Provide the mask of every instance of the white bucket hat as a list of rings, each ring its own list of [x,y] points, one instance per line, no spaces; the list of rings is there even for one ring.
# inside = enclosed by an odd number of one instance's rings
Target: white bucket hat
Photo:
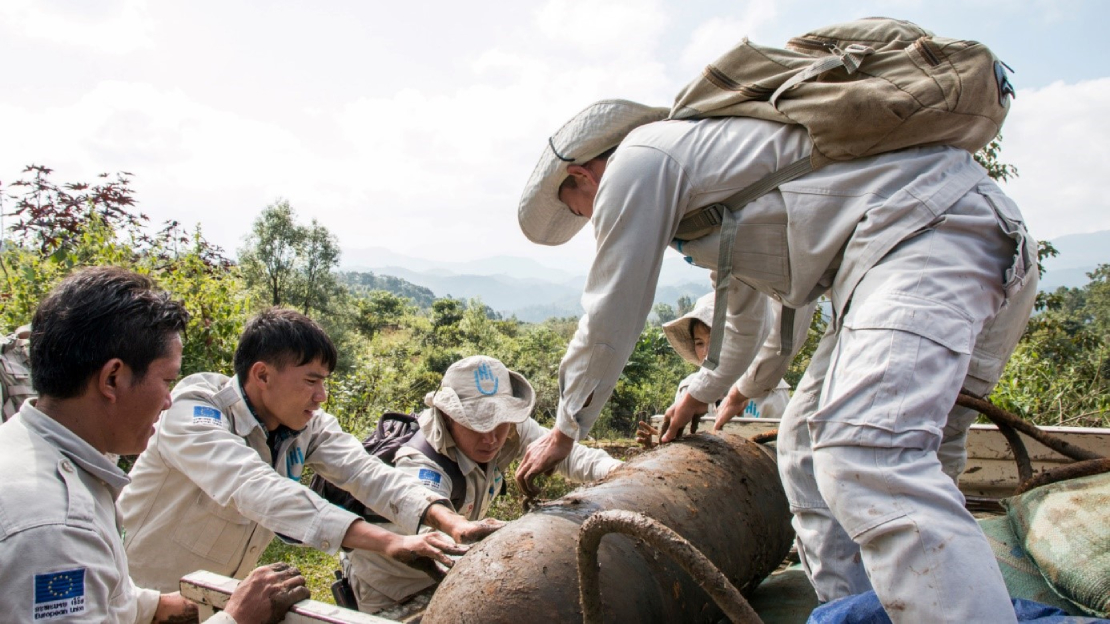
[[[441,385],[437,390],[426,395],[424,401],[428,407],[435,407],[448,417],[467,428],[482,433],[491,431],[503,423],[519,423],[530,417],[534,408],[535,393],[529,382],[520,374],[509,370],[497,359],[486,356],[472,356],[452,364],[445,373]]]
[[[626,100],[602,100],[591,105],[573,117],[550,138],[525,188],[518,211],[518,220],[525,236],[533,242],[546,245],[560,245],[571,239],[587,222],[588,218],[576,215],[558,197],[559,187],[568,176],[567,170],[568,164],[582,164],[615,147],[636,127],[664,119],[670,113],[668,108],[651,107]]]
[[[685,360],[700,367],[702,363],[698,358],[694,348],[693,321],[697,320],[712,328],[714,312],[714,294],[712,292],[699,298],[692,309],[686,314],[674,320],[663,324],[663,330],[668,341],[677,353]]]

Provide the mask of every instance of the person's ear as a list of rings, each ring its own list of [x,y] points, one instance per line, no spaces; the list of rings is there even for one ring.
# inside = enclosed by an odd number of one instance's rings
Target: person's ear
[[[262,361],[256,361],[250,368],[248,372],[248,378],[258,384],[265,385],[268,383],[271,371],[267,364]]]
[[[105,363],[99,370],[96,378],[97,388],[99,393],[111,402],[118,400],[120,387],[123,383],[122,377],[125,365],[121,359],[117,358],[113,358]]]
[[[569,164],[567,170],[567,174],[575,179],[575,183],[580,186],[585,182],[592,178],[592,174],[587,167],[577,164]]]

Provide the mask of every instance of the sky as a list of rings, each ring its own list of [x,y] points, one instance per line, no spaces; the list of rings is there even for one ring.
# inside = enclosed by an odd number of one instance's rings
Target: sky
[[[981,40],[1013,68],[1017,96],[1003,130],[1002,160],[1017,167],[1020,177],[1003,186],[1022,208],[1034,238],[1110,229],[1110,195],[1101,186],[1110,176],[1110,73],[1103,26],[1110,22],[1110,3],[1099,0],[854,0],[507,0],[391,2],[372,0],[289,1],[2,0],[0,12],[0,185],[15,181],[29,163],[52,167],[55,181],[91,181],[100,172],[131,171],[139,208],[156,223],[171,219],[201,227],[205,236],[233,255],[260,211],[280,198],[288,199],[304,224],[313,218],[337,235],[349,263],[368,247],[447,263],[502,255],[526,257],[554,267],[585,270],[594,246],[589,227],[563,247],[537,247],[522,236],[515,216],[521,192],[549,136],[574,114],[599,98],[624,98],[662,107],[707,64],[745,36],[758,43],[781,46],[787,39],[823,25],[873,15],[907,18],[943,36]]]

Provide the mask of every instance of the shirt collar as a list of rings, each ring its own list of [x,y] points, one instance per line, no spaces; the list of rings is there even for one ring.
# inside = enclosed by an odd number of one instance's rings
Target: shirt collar
[[[112,490],[114,495],[118,495],[120,490],[130,482],[129,477],[110,459],[72,431],[36,408],[37,398],[24,403],[20,410],[21,418],[28,428],[46,440],[58,449],[60,453],[70,459],[84,470],[102,481]]]

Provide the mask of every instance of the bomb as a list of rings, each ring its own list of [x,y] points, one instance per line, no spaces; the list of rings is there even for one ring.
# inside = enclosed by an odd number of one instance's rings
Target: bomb
[[[719,435],[697,434],[639,455],[597,483],[576,490],[557,500],[541,505],[483,541],[459,560],[435,593],[421,622],[428,624],[469,622],[519,624],[582,621],[576,561],[576,543],[580,526],[591,514],[604,510],[626,510],[641,513],[670,527],[708,557],[735,586],[746,594],[782,562],[793,540],[789,509],[772,454],[748,439],[727,433]],[[693,579],[674,562],[634,537],[611,533],[602,540],[599,555],[603,613],[606,622],[719,622],[723,613]]]

